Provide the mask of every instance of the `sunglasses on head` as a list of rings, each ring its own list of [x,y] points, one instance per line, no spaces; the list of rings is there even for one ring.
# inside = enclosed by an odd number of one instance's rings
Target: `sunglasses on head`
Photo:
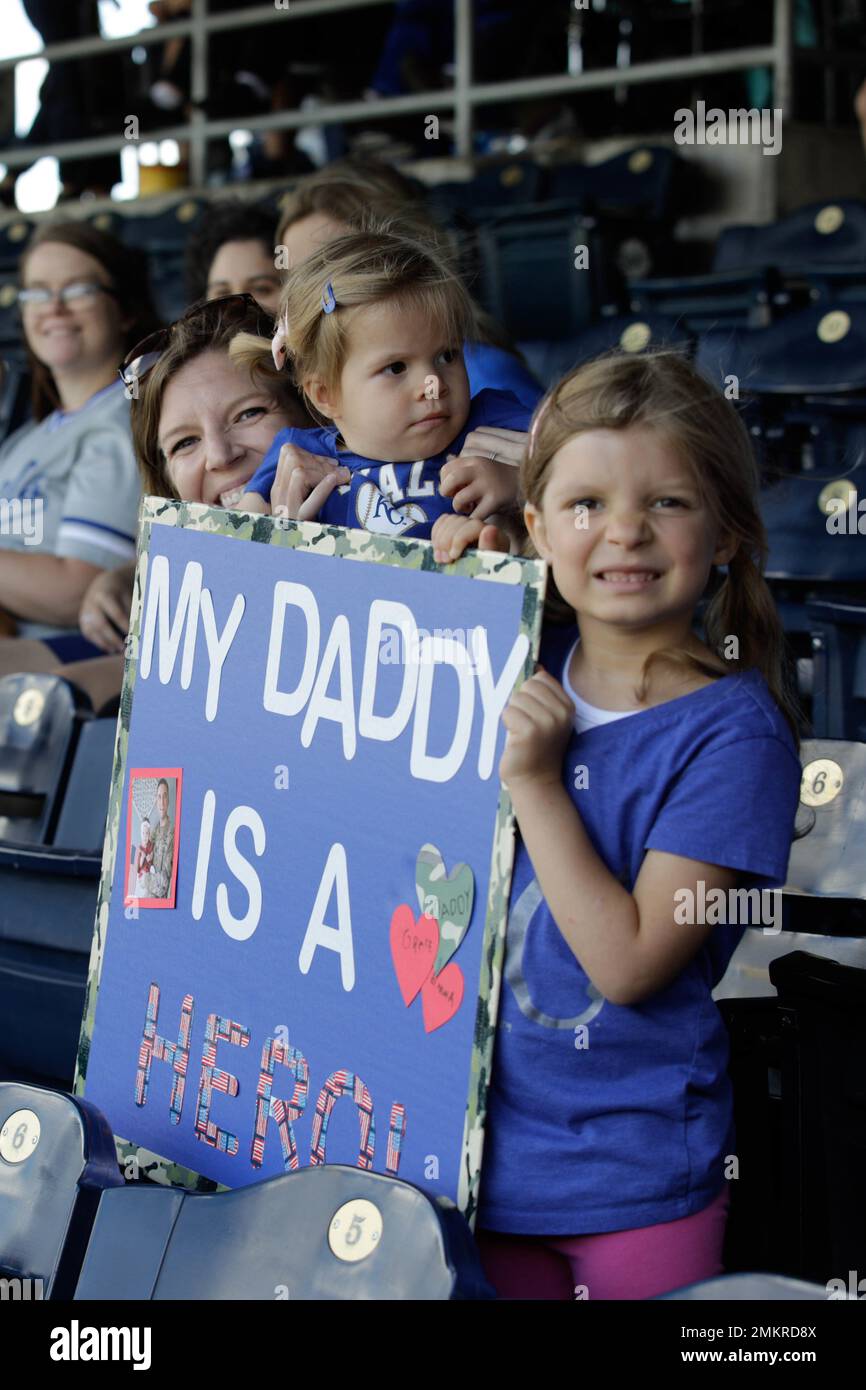
[[[138,385],[152,368],[169,345],[177,328],[198,318],[214,318],[214,330],[236,321],[239,325],[249,319],[251,309],[256,313],[256,331],[262,336],[271,338],[274,328],[274,318],[249,293],[239,293],[194,304],[174,323],[149,335],[134,346],[128,353],[117,370],[129,396],[138,396]]]

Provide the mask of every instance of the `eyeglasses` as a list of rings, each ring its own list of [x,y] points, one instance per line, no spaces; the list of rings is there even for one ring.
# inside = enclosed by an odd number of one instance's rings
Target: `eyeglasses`
[[[149,335],[132,348],[117,370],[129,396],[138,397],[139,384],[152,368],[169,345],[177,328],[198,318],[213,318],[213,330],[235,323],[251,328],[251,312],[255,314],[254,329],[262,336],[271,338],[274,327],[273,316],[264,309],[253,296],[247,293],[239,293],[194,304],[174,323]]]
[[[111,287],[98,282],[74,282],[56,290],[43,286],[20,288],[17,293],[17,302],[22,309],[28,307],[43,307],[59,298],[64,305],[93,298],[102,293],[116,297],[116,291]]]

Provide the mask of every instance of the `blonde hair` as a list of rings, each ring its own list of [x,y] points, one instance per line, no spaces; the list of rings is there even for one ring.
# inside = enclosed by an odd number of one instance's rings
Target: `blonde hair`
[[[391,224],[374,224],[374,228],[337,237],[311,254],[289,274],[282,293],[278,322],[287,326],[286,355],[310,411],[319,417],[304,385],[313,377],[320,379],[332,393],[337,389],[349,349],[349,329],[359,310],[388,301],[421,309],[430,322],[437,324],[447,342],[461,345],[473,326],[473,308],[467,292],[443,248],[396,233]],[[234,340],[230,349],[232,358],[253,370],[265,368],[272,361],[270,340],[243,333]],[[337,305],[329,314],[323,309],[323,294],[330,285]]]
[[[680,647],[653,652],[645,661],[637,697],[645,698],[650,664],[659,660],[714,676],[731,669],[759,669],[798,741],[799,711],[788,673],[782,625],[763,574],[768,544],[759,508],[759,474],[747,431],[735,408],[677,352],[663,351],[634,355],[611,353],[573,370],[548,393],[536,410],[521,470],[521,490],[525,500],[540,509],[555,453],[571,438],[588,430],[650,427],[663,435],[692,470],[701,498],[720,530],[738,543],[723,580],[716,569],[716,587],[702,619],[708,646],[714,654],[731,634],[739,638],[738,660],[699,656]]]

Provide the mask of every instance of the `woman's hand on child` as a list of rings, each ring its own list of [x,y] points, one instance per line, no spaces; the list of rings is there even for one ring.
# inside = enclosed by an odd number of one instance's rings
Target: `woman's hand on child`
[[[516,502],[518,486],[518,466],[524,453],[527,437],[526,433],[495,427],[484,427],[468,433],[459,457],[449,456],[440,473],[440,494],[452,498],[453,511],[484,520],[500,511],[512,509]]]
[[[524,455],[528,439],[528,433],[495,426],[482,426],[467,433],[460,456],[480,456],[489,458],[495,453],[497,462],[507,464],[517,468],[520,464]]]
[[[507,533],[495,525],[448,513],[439,516],[434,523],[431,533],[435,562],[446,564],[458,559],[467,548],[475,547],[479,549],[497,551],[508,553],[510,549],[510,540]]]
[[[94,578],[84,595],[79,612],[79,626],[85,638],[107,653],[118,653],[124,650],[133,591],[135,567],[134,563],[111,570],[103,571]]]
[[[501,779],[512,793],[522,782],[561,784],[563,755],[572,731],[575,711],[573,703],[560,683],[541,666],[512,696],[502,715],[502,720],[508,734],[499,770]]]

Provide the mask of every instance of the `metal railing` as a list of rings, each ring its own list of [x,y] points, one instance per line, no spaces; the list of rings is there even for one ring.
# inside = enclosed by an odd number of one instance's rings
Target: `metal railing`
[[[44,47],[40,52],[0,60],[0,72],[35,58],[56,61],[157,44],[188,36],[191,42],[191,120],[148,131],[132,142],[125,134],[0,149],[0,162],[11,169],[28,166],[40,157],[74,158],[116,153],[136,144],[175,140],[190,143],[190,186],[201,190],[206,183],[206,147],[209,139],[223,137],[240,128],[255,133],[337,123],[354,123],[416,113],[427,115],[445,111],[454,113],[456,156],[469,159],[473,151],[473,115],[477,107],[496,103],[641,85],[673,79],[681,80],[758,67],[771,67],[774,79],[774,105],[787,112],[790,103],[793,54],[793,0],[773,0],[773,38],[770,44],[589,71],[475,84],[472,79],[473,22],[471,0],[455,0],[455,76],[453,88],[370,101],[358,100],[316,106],[315,110],[287,111],[227,119],[206,119],[202,108],[208,97],[207,36],[228,30],[297,21],[316,16],[395,3],[391,0],[288,0],[288,9],[274,3],[209,15],[208,0],[192,0],[191,18],[158,25],[123,38],[92,37]]]

